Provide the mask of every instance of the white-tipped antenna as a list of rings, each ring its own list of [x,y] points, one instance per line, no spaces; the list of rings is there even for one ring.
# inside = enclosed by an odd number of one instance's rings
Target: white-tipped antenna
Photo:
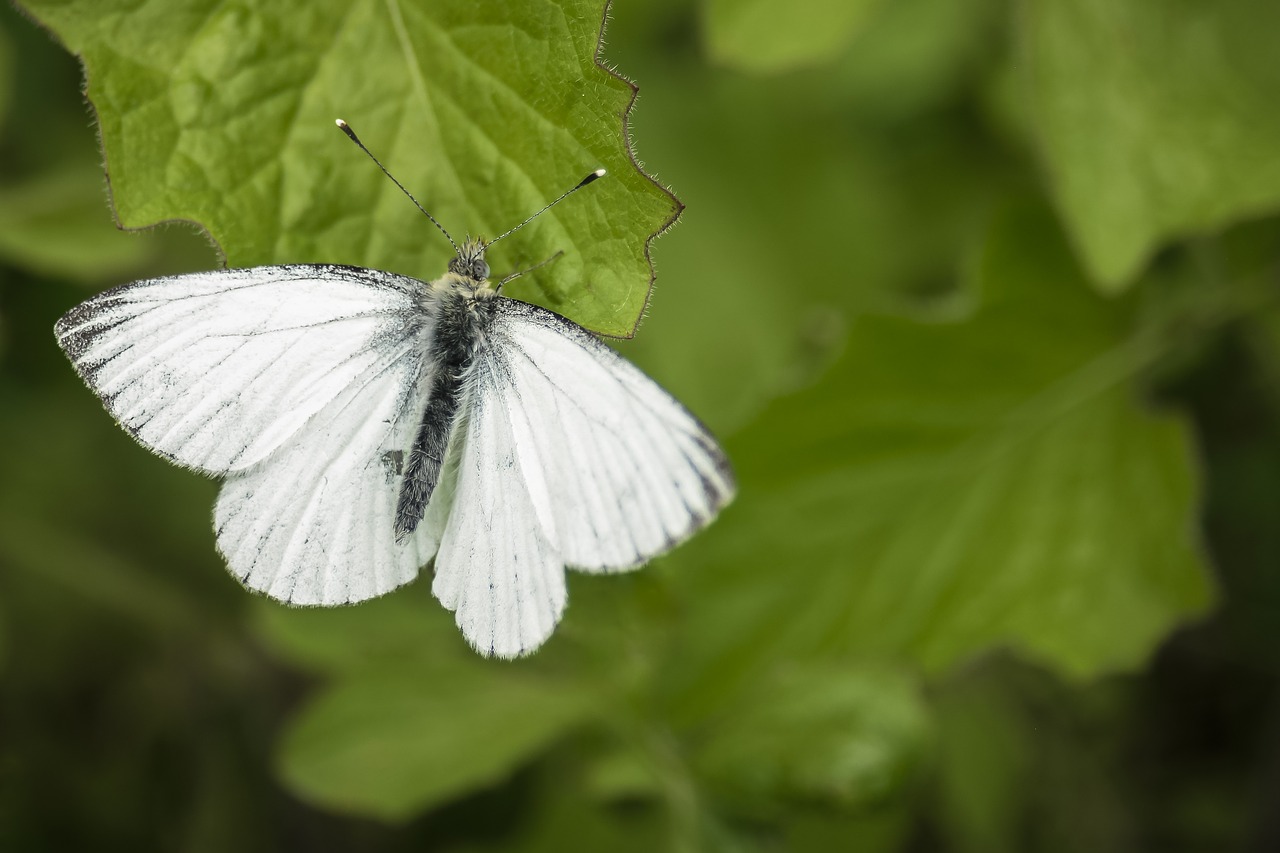
[[[346,122],[340,118],[335,120],[337,127],[343,131],[380,169],[447,238],[457,253],[459,247],[447,231],[385,167],[365,146]]]
[[[606,171],[603,167],[592,172],[585,177],[576,185],[563,193],[540,210],[503,234],[486,243],[486,247],[490,246],[528,224],[540,215],[572,194],[605,175]]]

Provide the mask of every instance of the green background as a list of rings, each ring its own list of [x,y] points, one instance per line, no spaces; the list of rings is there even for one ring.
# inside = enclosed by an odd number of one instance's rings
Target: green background
[[[616,2],[598,61],[602,2],[34,0],[0,11],[0,850],[179,850],[1258,851],[1280,847],[1280,171],[1280,7],[1260,0],[733,0]],[[449,246],[331,125],[340,115],[455,236],[502,232],[599,165],[610,174],[499,246],[489,259],[499,271],[566,254],[511,290],[618,340],[616,346],[677,395],[721,436],[740,476],[740,497],[707,532],[636,574],[571,578],[567,617],[542,651],[517,663],[481,660],[469,650],[423,580],[373,603],[333,610],[294,611],[245,592],[220,565],[208,519],[217,485],[152,457],[112,423],[55,346],[51,325],[63,311],[109,286],[149,275],[266,262],[338,261],[431,278],[442,272]]]

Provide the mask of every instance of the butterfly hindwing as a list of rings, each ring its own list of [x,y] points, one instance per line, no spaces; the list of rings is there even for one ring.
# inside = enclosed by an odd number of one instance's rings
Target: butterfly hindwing
[[[712,436],[698,420],[650,378],[594,336],[567,319],[536,306],[504,299],[492,329],[494,370],[521,459],[538,465],[549,534],[569,566],[590,571],[632,568],[670,549],[710,522],[735,493],[735,483],[729,463]]]
[[[423,362],[417,341],[407,339],[382,356],[369,372],[354,382],[301,429],[291,444],[252,469],[228,475],[214,509],[218,545],[233,572],[249,587],[296,605],[329,605],[356,602],[380,595],[411,580],[434,553],[440,531],[425,524],[399,543],[394,530],[397,491],[404,472],[404,461],[420,416],[419,390],[427,380],[421,373]]]
[[[446,608],[455,612],[457,624],[470,644],[482,653],[511,658],[538,647],[550,636],[566,605],[563,561],[538,520],[538,501],[527,475],[529,460],[520,458],[499,397],[487,372],[487,359],[475,364],[463,404],[463,416],[455,433],[454,478],[456,485],[437,555],[432,592]],[[429,523],[436,506],[435,500],[426,518]]]

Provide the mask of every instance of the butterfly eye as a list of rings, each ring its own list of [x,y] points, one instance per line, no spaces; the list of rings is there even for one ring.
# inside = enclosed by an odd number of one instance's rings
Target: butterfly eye
[[[481,281],[486,280],[490,274],[490,269],[486,261],[482,259],[477,259],[472,262],[471,270],[472,276],[475,280]]]

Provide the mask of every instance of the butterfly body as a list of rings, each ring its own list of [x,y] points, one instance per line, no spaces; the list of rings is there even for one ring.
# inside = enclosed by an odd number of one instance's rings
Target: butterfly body
[[[288,265],[217,271],[136,282],[107,291],[66,313],[54,330],[77,371],[123,427],[147,448],[176,463],[223,479],[213,518],[218,545],[232,573],[251,589],[296,605],[346,605],[386,593],[434,564],[433,593],[455,616],[466,639],[482,653],[510,657],[533,651],[550,635],[566,606],[565,568],[598,573],[631,569],[668,550],[711,521],[734,494],[733,474],[721,450],[702,424],[656,384],[590,333],[552,311],[501,296],[489,281],[482,242],[462,245],[445,275],[430,283],[377,270],[331,265]]]
[[[408,454],[397,506],[395,530],[397,541],[403,541],[420,523],[436,486],[477,351],[485,346],[500,297],[487,281],[488,269],[483,260],[483,243],[466,243],[445,276],[429,285],[424,310],[434,316],[434,334],[427,347],[427,363],[431,368],[430,385],[419,429]]]

